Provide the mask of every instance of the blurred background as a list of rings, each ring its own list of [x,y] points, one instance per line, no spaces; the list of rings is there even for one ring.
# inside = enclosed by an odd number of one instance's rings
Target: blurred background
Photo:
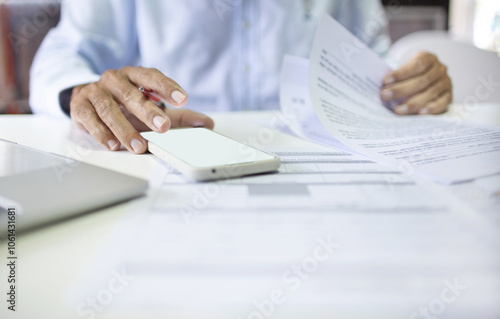
[[[6,114],[31,113],[28,103],[29,89],[29,70],[35,53],[47,32],[58,23],[60,16],[60,0],[0,0],[0,114]],[[423,30],[446,31],[453,39],[471,44],[484,50],[500,53],[500,0],[452,0],[434,1],[412,0],[383,0],[390,22],[390,33],[393,42],[410,33]]]

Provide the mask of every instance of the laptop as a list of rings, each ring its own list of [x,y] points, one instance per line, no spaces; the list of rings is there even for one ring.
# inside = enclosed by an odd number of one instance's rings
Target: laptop
[[[53,154],[40,151],[8,141],[0,139],[0,238],[5,238],[7,231],[7,223],[14,224],[16,231],[23,230],[114,204],[143,195],[148,186],[147,181],[68,158]]]

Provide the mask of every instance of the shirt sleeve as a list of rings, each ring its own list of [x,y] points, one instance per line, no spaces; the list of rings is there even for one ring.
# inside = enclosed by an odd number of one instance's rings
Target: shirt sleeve
[[[35,57],[30,73],[30,105],[34,113],[41,113],[48,114],[61,118],[67,118],[60,105],[60,93],[72,87],[97,81],[102,73],[107,69],[120,68],[126,65],[132,65],[136,62],[138,53],[135,20],[135,6],[133,0],[65,0],[61,6],[61,20],[57,27],[51,30],[44,40]]]

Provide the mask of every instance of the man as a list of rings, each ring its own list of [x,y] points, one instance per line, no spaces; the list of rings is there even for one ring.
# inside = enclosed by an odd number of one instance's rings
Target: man
[[[61,23],[49,33],[36,56],[32,69],[30,102],[34,112],[65,116],[70,115],[75,124],[86,130],[108,150],[119,150],[121,144],[133,153],[145,153],[147,144],[137,131],[152,129],[157,132],[166,132],[170,127],[189,126],[213,127],[213,121],[205,115],[185,109],[160,108],[139,91],[139,87],[153,90],[174,107],[183,107],[189,101],[189,107],[198,111],[261,109],[279,108],[278,92],[280,68],[284,54],[308,57],[315,29],[323,12],[329,13],[378,53],[386,52],[390,43],[385,25],[380,19],[382,7],[379,1],[342,0],[112,0],[68,0],[62,3]],[[445,67],[430,53],[422,52],[402,67],[386,76],[381,93],[382,99],[403,101],[396,109],[397,114],[436,114],[445,111],[451,99],[451,83]]]

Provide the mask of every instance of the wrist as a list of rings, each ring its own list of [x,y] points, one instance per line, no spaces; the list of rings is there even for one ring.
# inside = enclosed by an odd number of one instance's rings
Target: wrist
[[[76,94],[78,94],[86,85],[87,84],[83,85],[79,85],[71,88],[68,88],[60,92],[59,97],[59,102],[60,106],[64,113],[68,116],[70,116],[70,104]]]

